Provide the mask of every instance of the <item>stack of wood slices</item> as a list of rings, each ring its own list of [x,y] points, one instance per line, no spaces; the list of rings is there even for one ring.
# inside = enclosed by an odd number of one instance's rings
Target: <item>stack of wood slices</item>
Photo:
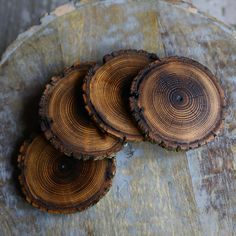
[[[82,63],[76,63],[69,68],[65,69],[62,75],[53,77],[47,85],[41,98],[39,111],[42,133],[33,139],[25,142],[21,147],[18,162],[21,173],[19,178],[22,189],[27,201],[37,208],[53,213],[70,213],[84,210],[98,202],[106,193],[111,186],[116,169],[115,162],[115,153],[122,149],[124,143],[128,141],[150,141],[172,150],[186,150],[198,147],[212,140],[220,132],[224,119],[225,101],[224,94],[215,77],[206,67],[195,61],[184,57],[172,57],[160,59],[154,54],[139,50],[121,50],[104,56],[102,66],[92,62]]]

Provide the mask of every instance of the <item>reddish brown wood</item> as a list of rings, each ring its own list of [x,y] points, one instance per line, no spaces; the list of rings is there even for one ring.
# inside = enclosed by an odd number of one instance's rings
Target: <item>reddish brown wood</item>
[[[27,141],[21,146],[18,158],[18,163],[21,173],[19,178],[22,189],[27,201],[33,206],[41,210],[51,213],[62,213],[66,214],[84,210],[98,202],[107,192],[111,186],[115,171],[115,159],[107,159],[95,161],[90,160],[86,161],[80,160],[65,156],[50,145],[43,135],[39,135],[31,141]]]
[[[164,147],[178,150],[182,149],[184,150],[200,146],[212,140],[219,133],[223,123],[225,102],[224,93],[213,74],[205,67],[199,63],[188,58],[180,57],[171,57],[169,58],[164,58],[149,65],[139,73],[139,75],[134,79],[131,87],[130,106],[134,117],[137,122],[140,129],[147,139]]]
[[[113,157],[115,153],[121,149],[123,145],[119,139],[109,136],[103,133],[95,126],[85,110],[82,94],[82,86],[83,80],[88,70],[95,63],[76,63],[71,67],[66,69],[63,75],[58,77],[53,77],[50,83],[47,85],[40,102],[40,108],[39,113],[41,117],[41,127],[44,132],[47,139],[53,144],[55,148],[63,152],[67,155],[75,157],[79,159],[81,158],[86,159],[102,159],[106,157]]]
[[[101,129],[111,135],[127,141],[142,141],[143,138],[136,126],[130,114],[128,102],[130,87],[132,80],[138,73],[142,69],[151,62],[158,59],[157,55],[141,50],[123,50],[119,51],[116,51],[110,54],[104,56],[103,61],[104,61],[104,65],[100,67],[94,67],[88,74],[85,79],[85,82],[83,86],[84,98],[86,104],[86,108],[92,118],[98,125]]]

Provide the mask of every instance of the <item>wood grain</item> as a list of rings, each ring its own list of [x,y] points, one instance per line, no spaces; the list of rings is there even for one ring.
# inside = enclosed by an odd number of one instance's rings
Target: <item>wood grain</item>
[[[106,133],[125,141],[142,141],[143,137],[136,125],[129,110],[129,96],[131,83],[133,79],[138,73],[141,70],[150,63],[158,59],[157,55],[141,50],[130,50],[121,50],[108,54],[103,57],[104,64],[99,67],[93,68],[85,78],[85,81],[83,85],[84,99],[88,113],[97,125]]]
[[[213,140],[220,132],[223,126],[225,115],[225,108],[226,104],[225,97],[223,90],[219,85],[216,78],[206,67],[194,60],[184,57],[167,57],[154,62],[150,64],[146,67],[136,76],[132,82],[130,96],[130,105],[131,111],[139,127],[148,141],[159,144],[163,147],[176,150],[186,150],[199,147]]]
[[[42,133],[32,140],[25,141],[21,147],[18,157],[18,166],[20,170],[19,180],[21,185],[22,191],[28,203],[37,208],[43,211],[56,214],[67,214],[85,210],[98,202],[109,190],[112,184],[112,178],[114,177],[116,168],[115,165],[115,159],[106,159],[97,161],[91,160],[84,161],[71,158],[56,150],[45,138]]]
[[[56,7],[69,2],[66,0],[44,0],[40,1],[24,0],[12,0],[8,1],[0,0],[0,15],[1,16],[0,27],[0,57],[9,44],[13,42],[18,35],[18,34],[23,32],[32,26],[40,24],[40,18],[44,15],[51,11]]]
[[[54,14],[46,17],[41,25],[23,34],[7,51],[0,64],[0,93],[1,97],[0,128],[1,132],[0,153],[0,199],[1,235],[148,235],[235,235],[236,223],[236,177],[236,77],[236,45],[235,32],[229,27],[200,13],[191,5],[177,1],[110,1],[98,2],[82,2],[76,7],[71,6],[66,8],[67,14],[58,16]],[[198,149],[179,153],[166,151],[156,145],[146,143],[130,144],[117,156],[117,172],[110,192],[95,206],[84,212],[67,216],[56,216],[42,213],[28,205],[19,194],[15,186],[14,165],[19,145],[22,143],[24,135],[39,130],[39,125],[36,119],[39,99],[45,85],[53,75],[60,73],[65,66],[69,66],[75,61],[101,60],[102,56],[113,51],[128,48],[142,49],[156,53],[161,57],[177,55],[192,58],[207,66],[217,78],[225,92],[227,100],[227,113],[223,134],[212,143]]]
[[[63,74],[60,76],[56,76],[52,77],[51,82],[47,84],[43,94],[40,100],[39,110],[39,114],[41,118],[41,127],[46,137],[56,149],[64,153],[69,156],[84,160],[91,159],[95,160],[114,157],[117,152],[121,150],[123,146],[123,142],[117,138],[111,137],[101,132],[94,124],[87,113],[83,99],[82,87],[85,76],[95,63],[91,62],[87,62],[83,63],[76,63],[70,67],[64,70]]]

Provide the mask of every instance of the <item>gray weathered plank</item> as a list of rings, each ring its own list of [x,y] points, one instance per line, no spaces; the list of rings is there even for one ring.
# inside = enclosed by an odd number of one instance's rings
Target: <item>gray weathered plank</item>
[[[163,1],[108,0],[98,2],[85,0],[76,6],[70,5],[60,9],[44,19],[41,25],[25,33],[8,49],[0,63],[0,131],[0,226],[0,235],[236,235],[236,204],[235,200],[236,186],[236,111],[236,76],[236,45],[235,32],[230,28],[200,13],[190,5],[177,0]],[[58,73],[79,58],[82,61],[95,59],[99,62],[104,54],[116,50],[131,47],[156,52],[159,56],[174,55],[187,56],[197,60],[209,67],[217,77],[225,90],[228,102],[227,113],[223,134],[212,143],[195,150],[179,153],[167,151],[156,145],[145,143],[129,145],[117,155],[117,172],[112,189],[98,204],[85,212],[66,216],[43,213],[25,203],[15,188],[14,169],[13,163],[17,154],[17,149],[26,134],[39,129],[36,120],[38,99],[45,84],[53,74]]]
[[[68,0],[43,0],[39,1],[25,0],[10,0],[8,1],[0,0],[0,56],[4,52],[6,48],[18,35],[20,33],[26,30],[32,26],[40,23],[40,17],[54,9],[56,7],[60,5],[68,2]]]

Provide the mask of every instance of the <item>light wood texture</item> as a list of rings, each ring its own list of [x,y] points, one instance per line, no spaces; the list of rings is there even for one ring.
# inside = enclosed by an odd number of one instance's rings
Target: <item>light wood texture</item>
[[[230,28],[200,13],[190,5],[176,0],[168,1],[130,1],[119,0],[89,3],[82,1],[76,8],[69,6],[44,19],[41,25],[26,32],[8,49],[0,64],[1,124],[0,171],[0,235],[147,235],[234,235],[236,227],[236,127],[236,45],[235,32]],[[227,113],[223,135],[210,144],[188,152],[170,152],[150,143],[130,144],[117,156],[117,171],[111,191],[95,206],[84,212],[68,216],[55,216],[40,212],[26,203],[16,190],[14,174],[14,165],[19,147],[25,135],[38,128],[37,116],[39,97],[45,85],[53,75],[61,72],[65,66],[69,66],[75,61],[100,60],[104,54],[124,48],[135,48],[155,52],[161,57],[175,55],[190,57],[207,66],[215,74],[225,91],[227,99]]]
[[[6,2],[5,0],[0,0],[0,30],[0,57],[6,48],[18,35],[20,33],[26,30],[33,25],[40,24],[40,17],[46,14],[62,4],[68,3],[68,0],[42,0],[38,1],[26,0],[10,0]]]

